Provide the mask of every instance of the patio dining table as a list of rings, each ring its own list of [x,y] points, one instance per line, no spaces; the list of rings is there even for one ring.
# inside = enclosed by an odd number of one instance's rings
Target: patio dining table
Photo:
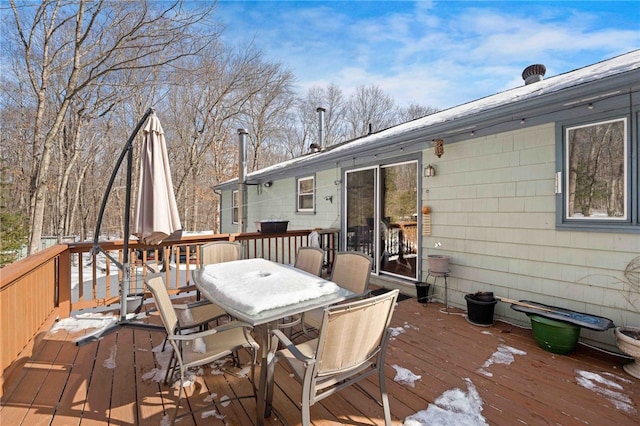
[[[267,395],[267,362],[270,356],[277,348],[272,345],[271,333],[273,329],[277,328],[280,321],[307,311],[327,306],[345,300],[355,294],[332,282],[289,266],[262,259],[256,258],[207,265],[194,272],[195,285],[204,297],[220,306],[232,316],[253,325],[256,338],[260,346],[261,363],[259,384],[257,388],[257,425],[264,424],[264,418],[271,414],[271,395]]]

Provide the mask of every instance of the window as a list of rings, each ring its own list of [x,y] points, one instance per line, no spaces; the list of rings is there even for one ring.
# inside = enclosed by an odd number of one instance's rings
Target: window
[[[629,190],[628,186],[629,178],[627,122],[625,118],[565,128],[565,137],[564,218],[565,222],[608,221],[621,222],[629,220],[630,210]]]
[[[240,191],[236,190],[232,192],[232,223],[236,224],[239,223],[239,192]]]
[[[314,185],[314,177],[310,175],[310,177],[297,178],[297,212],[314,212],[314,200],[315,196]]]

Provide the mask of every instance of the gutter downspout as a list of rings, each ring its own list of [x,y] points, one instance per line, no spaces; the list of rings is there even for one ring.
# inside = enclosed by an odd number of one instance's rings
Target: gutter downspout
[[[218,190],[214,187],[212,189],[214,193],[214,194],[218,195],[218,202],[216,207],[217,211],[217,219],[218,217],[217,223],[214,224],[215,227],[213,232],[218,234],[221,233],[222,224],[222,220],[221,216],[222,212],[222,191]]]

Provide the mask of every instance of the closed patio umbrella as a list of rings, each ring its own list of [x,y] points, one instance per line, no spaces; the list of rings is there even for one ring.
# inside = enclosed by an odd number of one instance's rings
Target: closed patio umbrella
[[[133,234],[139,238],[142,243],[150,245],[155,245],[168,238],[180,238],[182,229],[174,193],[164,134],[160,121],[154,112],[150,117],[144,129],[144,138],[140,161],[140,181],[133,225]]]
[[[126,318],[126,302],[129,295],[131,279],[131,267],[129,259],[129,229],[131,194],[133,146],[136,136],[145,122],[143,147],[140,165],[140,184],[135,212],[135,220],[132,233],[140,239],[143,244],[152,245],[171,239],[181,239],[182,230],[174,194],[163,129],[153,109],[151,107],[138,123],[123,149],[118,159],[106,188],[97,220],[92,253],[102,252],[122,270],[122,278],[119,285],[121,318],[116,325],[87,335],[76,342],[78,345],[97,340],[106,334],[115,330],[120,326],[134,326],[143,328],[158,329],[157,325],[138,321],[131,321]],[[127,159],[125,192],[123,259],[121,263],[100,246],[99,239],[101,227],[109,196],[121,165]]]

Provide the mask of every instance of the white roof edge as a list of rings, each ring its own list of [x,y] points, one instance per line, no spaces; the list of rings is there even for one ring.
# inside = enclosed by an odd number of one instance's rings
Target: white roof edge
[[[557,75],[549,77],[534,83],[520,86],[449,108],[424,117],[397,125],[374,134],[361,137],[329,150],[309,154],[272,165],[248,174],[247,178],[258,176],[286,168],[287,166],[305,162],[328,153],[333,153],[354,148],[363,144],[390,137],[402,133],[456,120],[461,117],[488,111],[511,103],[518,102],[557,92],[561,90],[631,71],[640,69],[640,49],[638,49],[603,61]],[[216,185],[215,187],[225,186],[234,182],[238,179],[234,178]]]

